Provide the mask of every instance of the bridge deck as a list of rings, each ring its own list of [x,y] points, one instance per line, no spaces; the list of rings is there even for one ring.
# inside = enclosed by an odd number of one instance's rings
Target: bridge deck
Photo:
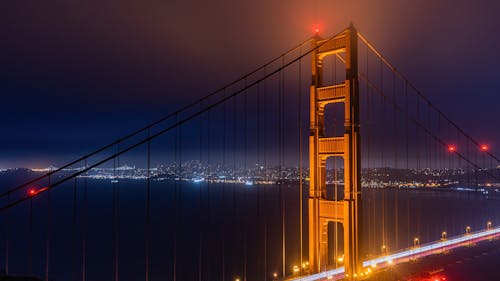
[[[395,265],[395,264],[407,262],[411,260],[442,252],[444,250],[451,249],[469,244],[470,243],[476,242],[489,239],[500,236],[500,227],[484,230],[452,238],[442,241],[438,241],[404,250],[388,255],[383,256],[370,260],[364,261],[363,266],[367,269],[373,270],[376,268],[382,268]],[[343,266],[338,268],[306,276],[296,277],[289,279],[289,281],[306,281],[329,280],[338,280],[344,278],[344,270]]]

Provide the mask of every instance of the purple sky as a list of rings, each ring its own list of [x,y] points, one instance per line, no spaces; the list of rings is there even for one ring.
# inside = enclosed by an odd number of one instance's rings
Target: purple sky
[[[223,0],[201,1],[188,0],[178,1],[105,1],[65,1],[3,1],[0,6],[0,90],[2,99],[0,110],[0,167],[25,166],[42,166],[71,159],[110,141],[222,85],[281,53],[311,35],[314,25],[319,23],[321,34],[331,35],[345,28],[351,21],[370,40],[442,110],[477,139],[490,143],[496,153],[500,151],[500,133],[498,129],[500,117],[500,39],[498,35],[500,2],[495,0],[453,1],[366,0],[362,1],[273,1],[263,0],[245,1]]]

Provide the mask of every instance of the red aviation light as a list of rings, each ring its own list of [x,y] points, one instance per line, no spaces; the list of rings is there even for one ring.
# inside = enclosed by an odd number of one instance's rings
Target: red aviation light
[[[448,151],[451,152],[456,152],[457,148],[455,145],[449,145],[447,148]]]
[[[37,191],[35,188],[31,188],[28,190],[28,194],[30,197],[36,195]]]
[[[480,146],[480,150],[483,151],[488,151],[489,150],[489,146],[485,144],[483,144]]]
[[[314,35],[319,35],[320,29],[319,24],[317,24],[313,26],[313,32],[316,34]]]

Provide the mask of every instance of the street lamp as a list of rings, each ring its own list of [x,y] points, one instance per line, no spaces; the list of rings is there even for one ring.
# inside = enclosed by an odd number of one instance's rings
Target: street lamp
[[[472,227],[468,226],[466,228],[466,234],[470,234],[471,230],[471,228]]]
[[[387,248],[386,245],[382,245],[381,248],[381,252],[383,253],[387,252]]]
[[[295,266],[294,264],[293,269],[294,274],[298,274],[300,270],[298,266],[296,264]]]
[[[414,247],[415,247],[419,246],[419,239],[420,238],[416,237],[414,239]]]
[[[305,269],[309,266],[309,262],[305,262],[302,264],[302,268]]]
[[[443,241],[447,239],[447,232],[445,231],[443,231],[441,235],[441,240],[443,240]]]
[[[272,276],[273,276],[273,281],[277,280],[278,274],[279,273],[274,272]]]
[[[492,223],[493,222],[489,221],[487,223],[487,228],[488,230],[492,228]]]

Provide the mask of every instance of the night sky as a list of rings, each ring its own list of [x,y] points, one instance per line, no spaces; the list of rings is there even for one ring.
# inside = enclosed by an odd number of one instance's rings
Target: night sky
[[[342,1],[273,1],[263,0],[243,1],[225,0],[197,1],[193,0],[173,1],[90,0],[84,1],[3,1],[0,5],[0,91],[2,99],[0,105],[0,168],[21,166],[36,167],[59,164],[107,143],[203,95],[274,57],[311,35],[315,24],[319,25],[321,34],[332,35],[348,26],[350,21],[440,108],[474,137],[491,145],[494,153],[500,152],[500,132],[498,128],[500,117],[500,32],[500,2],[495,0],[417,1],[386,0]]]

